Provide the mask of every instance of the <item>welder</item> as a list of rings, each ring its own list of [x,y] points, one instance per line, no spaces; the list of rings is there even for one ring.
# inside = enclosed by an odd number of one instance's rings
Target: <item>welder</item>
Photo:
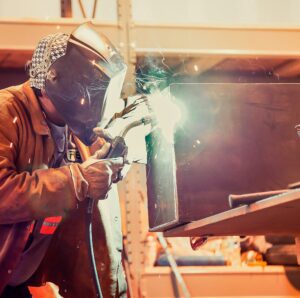
[[[120,94],[126,71],[126,66],[117,50],[103,35],[98,34],[89,23],[79,26],[71,35],[58,33],[44,37],[38,44],[28,65],[29,80],[22,85],[10,87],[0,91],[0,289],[1,297],[31,297],[28,287],[31,278],[39,268],[58,226],[67,214],[77,207],[78,203],[90,198],[96,200],[105,199],[112,185],[118,178],[119,171],[123,168],[123,158],[104,159],[109,149],[108,142],[92,156],[82,163],[77,162],[69,163],[66,159],[68,131],[88,147],[98,141],[94,131],[94,127],[104,127],[110,116],[106,107]],[[119,284],[109,288],[122,293],[126,292],[126,282],[118,277],[110,278]],[[120,297],[116,292],[110,296]]]

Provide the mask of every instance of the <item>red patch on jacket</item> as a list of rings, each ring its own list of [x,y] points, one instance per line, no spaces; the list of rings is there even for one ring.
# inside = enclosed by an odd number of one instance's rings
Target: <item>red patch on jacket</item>
[[[54,234],[54,233],[56,230],[62,219],[61,215],[56,217],[49,217],[45,218],[42,225],[40,230],[40,234],[49,235]]]

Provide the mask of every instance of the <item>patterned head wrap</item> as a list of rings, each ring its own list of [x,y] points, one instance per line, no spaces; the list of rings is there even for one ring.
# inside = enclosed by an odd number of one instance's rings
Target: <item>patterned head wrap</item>
[[[39,89],[43,89],[45,86],[45,82],[48,70],[51,65],[59,58],[66,54],[67,45],[69,37],[69,34],[59,33],[49,35],[41,39],[36,48],[33,54],[29,69],[30,82],[30,86]]]

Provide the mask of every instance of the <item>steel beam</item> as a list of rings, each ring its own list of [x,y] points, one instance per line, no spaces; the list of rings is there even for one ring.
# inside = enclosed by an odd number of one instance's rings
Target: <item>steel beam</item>
[[[134,25],[132,19],[132,5],[131,0],[118,0],[118,14],[119,36],[119,48],[121,52],[128,67],[125,86],[124,84],[123,92],[125,96],[134,95],[136,90],[135,86],[135,81],[136,75],[135,77],[136,56],[134,38]]]
[[[138,56],[142,56],[152,54],[172,56],[181,54],[193,56],[209,56],[213,55],[230,56],[254,57],[258,56],[263,57],[272,57],[276,56],[291,57],[300,57],[300,27],[290,28],[254,27],[232,27],[208,26],[167,25],[163,25],[135,24],[135,35],[136,51]]]
[[[0,22],[0,34],[1,38],[0,43],[0,50],[12,51],[21,50],[29,50],[33,51],[38,41],[46,35],[58,32],[71,33],[74,29],[76,27],[82,23],[82,21],[75,21],[72,19],[64,19],[60,18],[58,19],[23,20],[1,19]],[[101,32],[108,36],[111,41],[116,44],[119,42],[118,25],[114,23],[102,23],[93,21],[97,31]]]
[[[124,54],[125,60],[133,65],[135,62],[135,56],[158,55],[174,56],[180,54],[192,56],[212,56],[217,55],[233,57],[277,57],[275,56],[291,58],[300,56],[300,27],[288,28],[256,27],[240,27],[165,25],[155,25],[136,23],[135,25],[130,18],[131,14],[127,11],[131,8],[130,0],[119,0],[118,5],[119,20],[118,23],[106,23],[94,22],[97,28],[111,39],[113,43],[117,44]],[[33,49],[38,39],[46,34],[61,31],[68,33],[76,26],[82,22],[71,19],[53,19],[49,20],[45,19],[35,20],[10,20],[0,20],[0,32],[1,38],[0,45],[0,49],[20,50],[21,49]]]
[[[72,1],[70,0],[62,0],[60,1],[61,5],[61,17],[65,17],[70,18],[72,17]]]

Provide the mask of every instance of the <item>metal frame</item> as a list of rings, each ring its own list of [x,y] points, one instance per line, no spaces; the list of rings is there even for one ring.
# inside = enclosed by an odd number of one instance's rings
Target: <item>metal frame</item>
[[[53,19],[49,20],[45,19],[37,20],[24,20],[2,19],[0,22],[0,34],[1,38],[0,47],[0,51],[33,51],[39,39],[48,34],[59,32],[71,33],[76,26],[80,25],[83,21],[78,21],[71,19]],[[105,33],[114,43],[118,44],[119,36],[119,29],[117,24],[113,23],[102,23],[94,21],[93,22],[98,30]]]
[[[70,0],[60,0],[61,6],[61,17],[70,17],[68,18],[72,17],[72,1]]]
[[[134,64],[136,56],[154,55],[171,56],[182,54],[188,56],[225,56],[254,57],[258,56],[263,57],[300,57],[300,27],[290,28],[262,27],[233,27],[203,26],[199,25],[195,26],[180,26],[172,24],[168,25],[134,23],[125,19],[131,17],[130,8],[131,7],[130,0],[118,0],[118,7],[119,23],[100,22],[93,20],[93,22],[98,29],[109,37],[124,53],[126,60]],[[43,36],[58,31],[71,32],[74,27],[83,22],[79,20],[67,19],[58,19],[22,20],[4,19],[0,20],[0,31],[1,39],[0,50],[33,50],[37,41]]]
[[[289,28],[271,27],[262,26],[260,27],[237,27],[206,26],[204,25],[183,25],[179,26],[174,24],[166,25],[162,25],[136,24],[135,28],[136,34],[136,51],[138,56],[154,53],[165,55],[176,55],[181,54],[193,56],[213,56],[217,55],[226,56],[257,57],[255,56],[266,57],[282,56],[287,57],[299,57],[300,53],[300,27]]]
[[[142,214],[143,206],[142,198],[144,195],[145,188],[141,182],[145,172],[141,166],[133,164],[123,183],[123,193],[120,193],[121,200],[123,197],[123,207],[125,204],[126,224],[126,229],[125,233],[126,239],[126,251],[128,260],[127,279],[130,291],[130,295],[134,297],[139,297],[140,280],[143,269],[144,257],[144,243],[145,235],[142,233],[146,231],[142,226],[143,218]],[[135,94],[135,77],[136,55],[132,42],[133,34],[133,24],[132,17],[131,0],[118,0],[118,21],[119,47],[121,52],[128,67],[126,78],[126,83],[123,89],[123,96],[127,96]]]
[[[134,43],[132,42],[134,39],[134,26],[132,18],[131,0],[118,0],[118,17],[119,39],[119,47],[122,54],[128,66],[126,81],[126,86],[124,91],[123,89],[124,95],[128,95],[135,94],[135,75],[136,57],[136,53]]]

